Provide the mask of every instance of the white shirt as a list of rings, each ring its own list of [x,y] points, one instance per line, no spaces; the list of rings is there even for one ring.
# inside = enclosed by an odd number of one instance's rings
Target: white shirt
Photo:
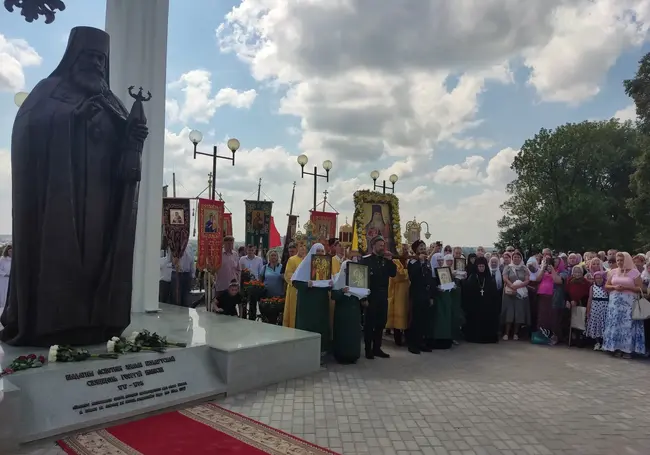
[[[264,268],[264,264],[262,258],[258,256],[254,256],[251,260],[248,256],[242,256],[239,261],[241,270],[245,268],[249,270],[251,274],[253,279],[257,280],[261,275]]]
[[[167,257],[163,257],[160,261],[160,281],[171,282],[171,278],[173,269],[172,264]]]
[[[180,259],[179,263],[180,273],[190,273],[193,278],[195,275],[195,271],[196,265],[194,261],[194,256],[191,247],[187,246],[182,257]],[[167,263],[172,267],[172,258],[170,254],[165,257]]]

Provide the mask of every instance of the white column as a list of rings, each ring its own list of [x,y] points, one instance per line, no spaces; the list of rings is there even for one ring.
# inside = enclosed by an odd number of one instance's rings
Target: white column
[[[111,39],[110,70],[110,85],[112,90],[124,103],[129,110],[133,102],[127,91],[129,86],[141,87],[152,94],[152,100],[143,104],[148,121],[149,135],[144,145],[142,160],[142,179],[140,184],[134,257],[132,307],[132,312],[158,311],[159,307],[158,300],[158,284],[160,276],[160,249],[164,148],[167,45],[169,6],[169,0],[107,0],[105,29]]]

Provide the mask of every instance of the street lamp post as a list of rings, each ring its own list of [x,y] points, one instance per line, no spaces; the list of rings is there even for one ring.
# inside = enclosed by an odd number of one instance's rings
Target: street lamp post
[[[407,241],[411,241],[412,236],[411,238],[410,233],[415,230],[418,234],[418,240],[419,238],[419,234],[421,231],[422,225],[426,225],[426,231],[424,235],[427,240],[432,236],[429,230],[429,225],[426,221],[418,222],[415,217],[412,221],[407,222],[405,227],[406,231],[404,232],[404,236]]]
[[[227,146],[232,153],[232,157],[223,156],[219,156],[217,152],[217,146],[215,145],[212,153],[201,152],[197,151],[197,145],[203,140],[203,134],[197,130],[192,130],[189,134],[189,140],[193,143],[194,151],[194,159],[196,159],[197,155],[201,155],[211,157],[213,161],[212,166],[212,178],[211,199],[216,201],[216,167],[217,159],[222,159],[231,161],[233,166],[235,165],[235,154],[240,146],[239,140],[232,138],[227,141]]]
[[[398,180],[398,176],[395,174],[390,175],[389,180],[393,186],[389,188],[386,184],[386,180],[383,180],[383,184],[379,186],[376,182],[380,174],[378,170],[373,170],[370,174],[373,181],[373,191],[380,187],[385,195],[388,188],[393,194],[395,190],[395,185]]]
[[[327,183],[329,180],[329,173],[332,168],[332,162],[329,160],[325,160],[322,164],[323,169],[327,172],[325,175],[318,174],[317,166],[314,166],[314,170],[313,173],[305,172],[304,169],[305,166],[308,162],[308,157],[303,154],[297,157],[297,161],[301,168],[301,176],[303,179],[305,175],[310,175],[314,177],[314,186],[313,207],[313,211],[316,211],[317,205],[317,177],[326,178]]]

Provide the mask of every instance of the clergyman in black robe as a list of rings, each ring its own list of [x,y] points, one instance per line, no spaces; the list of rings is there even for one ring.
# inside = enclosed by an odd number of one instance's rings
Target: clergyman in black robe
[[[11,155],[12,159],[13,237],[14,253],[9,301],[1,319],[4,329],[0,334],[0,340],[13,345],[49,346],[55,344],[85,345],[103,343],[113,336],[119,336],[130,323],[133,257],[141,160],[141,147],[148,133],[143,122],[126,121],[129,113],[109,88],[109,36],[104,31],[89,27],[75,27],[71,32],[67,48],[58,66],[50,76],[38,83],[20,108],[13,126]],[[135,162],[137,168],[127,166]]]
[[[497,287],[488,267],[488,261],[483,257],[478,257],[472,272],[468,277],[463,288],[463,306],[466,310],[466,319],[464,327],[465,340],[474,343],[497,343],[500,319],[500,302],[501,294]]]

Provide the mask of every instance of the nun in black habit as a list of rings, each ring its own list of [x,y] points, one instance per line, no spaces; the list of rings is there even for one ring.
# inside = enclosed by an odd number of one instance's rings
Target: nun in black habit
[[[501,294],[497,289],[496,284],[489,270],[487,260],[483,257],[477,257],[474,266],[465,283],[463,290],[463,306],[466,312],[466,319],[464,328],[465,340],[474,343],[497,343],[500,318],[500,302]]]
[[[113,336],[119,336],[130,323],[133,260],[142,144],[147,137],[147,129],[141,118],[131,123],[129,112],[109,87],[109,34],[91,27],[74,27],[71,32],[67,47],[60,63],[51,75],[37,84],[20,108],[13,126],[11,153],[12,166],[13,230],[14,255],[8,304],[1,318],[4,329],[0,334],[0,340],[13,345],[49,346],[55,344],[85,345],[104,343]]]

